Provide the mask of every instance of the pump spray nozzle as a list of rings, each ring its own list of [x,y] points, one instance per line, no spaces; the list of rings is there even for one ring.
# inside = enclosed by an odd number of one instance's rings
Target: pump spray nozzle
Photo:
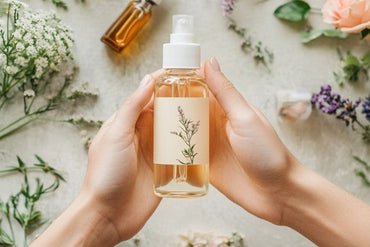
[[[194,33],[193,35],[194,23],[193,16],[187,15],[174,15],[172,23],[172,32],[170,36],[170,43],[164,44],[163,51],[163,68],[200,68],[200,45],[194,42]]]

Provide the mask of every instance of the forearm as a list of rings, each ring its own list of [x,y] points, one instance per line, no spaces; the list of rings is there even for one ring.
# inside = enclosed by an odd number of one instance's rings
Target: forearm
[[[98,246],[113,246],[118,243],[119,237],[115,228],[108,220],[97,212],[93,207],[94,203],[90,200],[85,198],[79,197],[72,204],[63,214],[54,221],[46,231],[31,244],[31,247],[52,246],[87,246],[91,247]]]
[[[369,246],[370,240],[370,236],[369,232],[370,226],[370,207],[353,196],[337,187],[328,181],[306,168],[297,163],[292,170],[290,178],[291,183],[284,197],[285,203],[285,207],[283,215],[283,224],[296,230],[320,246],[354,246],[359,247],[364,246]]]

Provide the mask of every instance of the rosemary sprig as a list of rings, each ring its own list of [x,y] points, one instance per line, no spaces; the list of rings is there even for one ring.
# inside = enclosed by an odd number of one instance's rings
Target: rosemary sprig
[[[65,180],[61,173],[50,165],[37,155],[35,155],[37,162],[32,165],[28,165],[17,155],[17,166],[11,166],[8,168],[0,171],[0,176],[7,176],[17,174],[23,175],[23,181],[18,192],[9,196],[9,197],[6,201],[0,200],[0,213],[4,216],[7,221],[10,232],[9,235],[1,225],[1,219],[0,222],[0,246],[16,246],[15,236],[14,232],[13,223],[16,222],[22,227],[24,236],[24,246],[27,246],[27,238],[30,233],[48,221],[42,219],[42,212],[36,209],[36,205],[43,195],[56,191],[60,184],[60,182]],[[50,174],[54,179],[53,183],[46,184],[38,177],[35,178],[33,184],[29,174],[32,172]]]
[[[357,156],[353,156],[354,159],[361,165],[362,165],[363,169],[357,169],[357,167],[354,171],[357,176],[360,177],[361,180],[363,184],[370,187],[370,180],[369,175],[370,169],[370,165],[366,162]]]
[[[248,34],[246,29],[237,25],[235,21],[229,18],[230,22],[229,25],[229,29],[236,33],[243,40],[241,46],[241,48],[244,52],[252,54],[254,59],[257,63],[262,63],[270,72],[270,67],[269,67],[273,62],[274,58],[274,54],[273,53],[268,47],[264,46],[263,45],[261,41],[259,41],[256,43],[253,41],[252,36]]]

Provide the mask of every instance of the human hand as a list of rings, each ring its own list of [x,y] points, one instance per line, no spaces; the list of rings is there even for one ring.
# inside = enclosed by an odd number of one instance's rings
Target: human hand
[[[210,143],[210,179],[212,184],[230,199],[255,215],[276,224],[280,224],[283,208],[280,202],[280,197],[287,185],[290,172],[295,159],[280,140],[276,133],[263,114],[246,101],[227,78],[223,75],[215,58],[209,58],[204,65],[203,71],[206,81],[212,93],[210,100],[210,110],[211,114],[210,123],[211,138]]]
[[[152,173],[153,157],[153,100],[151,99],[153,91],[154,81],[163,71],[157,71],[151,75],[147,75],[142,81],[138,89],[126,99],[118,111],[106,121],[94,139],[89,150],[88,159],[88,166],[84,183],[82,189],[81,194],[92,198],[99,212],[111,221],[120,236],[121,240],[125,240],[131,237],[140,230],[159,204],[160,198],[153,195],[153,171]]]

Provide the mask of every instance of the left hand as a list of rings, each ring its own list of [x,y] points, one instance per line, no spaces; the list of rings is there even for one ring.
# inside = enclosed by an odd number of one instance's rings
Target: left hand
[[[153,93],[154,81],[161,74],[161,70],[147,76],[142,81],[138,89],[126,99],[118,111],[106,121],[94,139],[91,145],[88,156],[88,167],[81,194],[93,200],[94,204],[101,215],[111,221],[122,241],[130,238],[140,230],[157,207],[161,199],[153,194],[153,145],[153,99],[151,99]]]

